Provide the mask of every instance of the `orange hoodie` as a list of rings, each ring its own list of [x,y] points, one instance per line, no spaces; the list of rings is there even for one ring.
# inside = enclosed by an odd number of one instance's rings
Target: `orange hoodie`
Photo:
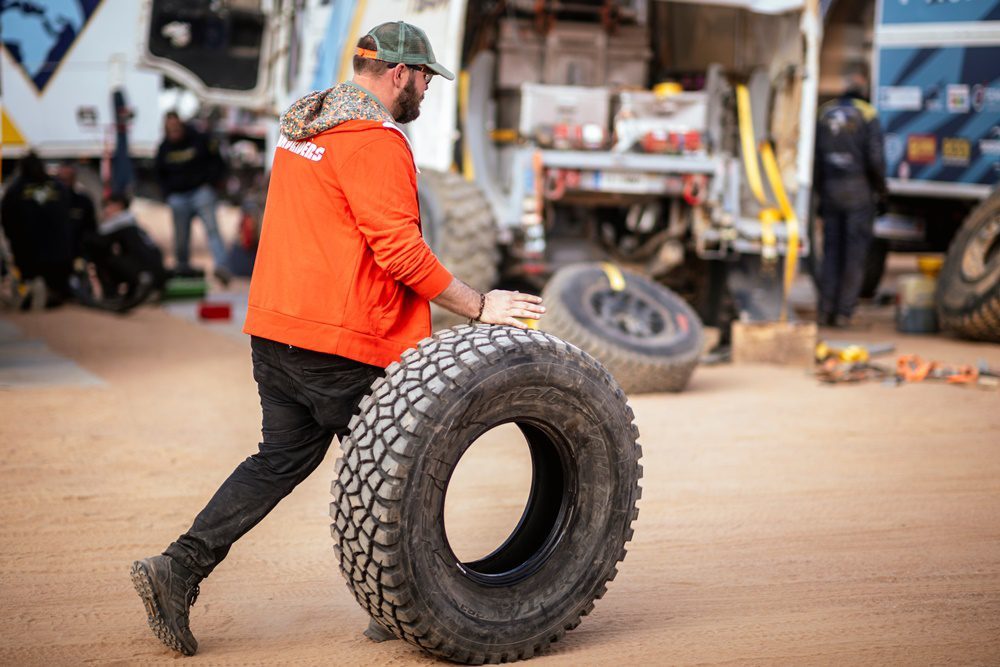
[[[282,133],[275,152],[258,250],[251,282],[245,333],[316,351],[325,352],[384,367],[431,332],[429,301],[439,295],[453,279],[424,242],[420,229],[415,166],[407,139],[372,94],[353,84],[346,83],[299,100],[282,118]]]

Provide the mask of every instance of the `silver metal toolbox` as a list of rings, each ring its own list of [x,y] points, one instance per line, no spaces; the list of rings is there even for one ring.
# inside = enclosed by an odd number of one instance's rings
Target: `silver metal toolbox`
[[[607,88],[572,86],[561,86],[529,83],[521,86],[521,110],[519,124],[519,131],[522,136],[532,137],[538,128],[563,124],[581,126],[591,124],[597,125],[607,132],[609,125],[610,103],[610,92]]]

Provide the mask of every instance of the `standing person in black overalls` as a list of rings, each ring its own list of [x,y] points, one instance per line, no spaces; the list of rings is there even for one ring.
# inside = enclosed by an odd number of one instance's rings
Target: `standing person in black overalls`
[[[819,213],[823,221],[823,257],[819,287],[818,322],[819,326],[851,327],[863,279],[865,260],[872,238],[876,211],[885,205],[886,191],[882,131],[874,108],[866,99],[867,80],[861,73],[854,72],[845,77],[845,94],[821,106],[817,130],[814,186],[820,197]]]

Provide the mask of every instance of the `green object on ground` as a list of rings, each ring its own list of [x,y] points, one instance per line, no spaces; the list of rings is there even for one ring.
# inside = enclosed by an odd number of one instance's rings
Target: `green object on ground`
[[[207,281],[203,278],[174,277],[169,279],[166,283],[163,295],[163,299],[192,299],[204,297],[208,291]]]

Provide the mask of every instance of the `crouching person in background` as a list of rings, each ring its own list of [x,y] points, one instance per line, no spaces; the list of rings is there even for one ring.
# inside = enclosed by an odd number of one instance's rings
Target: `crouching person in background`
[[[84,240],[85,255],[93,264],[102,295],[93,305],[123,313],[144,302],[163,289],[167,276],[161,250],[139,225],[133,213],[129,210],[130,199],[124,194],[113,194],[104,200],[102,220],[96,233],[88,234]]]

